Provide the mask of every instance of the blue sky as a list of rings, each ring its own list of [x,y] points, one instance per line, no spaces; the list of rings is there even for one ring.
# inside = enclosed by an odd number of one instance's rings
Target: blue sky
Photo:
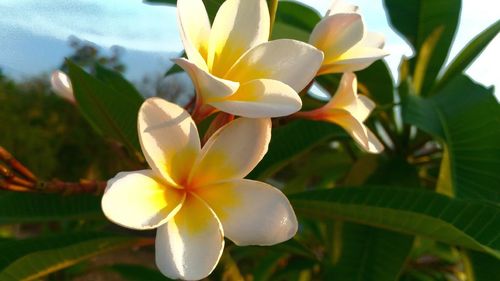
[[[0,66],[15,73],[27,75],[57,67],[64,56],[68,55],[70,50],[65,43],[69,35],[75,35],[80,38],[88,40],[105,47],[116,45],[124,46],[130,55],[125,62],[132,64],[129,68],[135,77],[144,72],[158,71],[168,64],[168,57],[182,49],[175,18],[175,9],[170,7],[147,5],[138,0],[55,0],[49,1],[27,0],[1,0],[0,7],[2,14],[0,21],[0,40],[3,46],[0,50]],[[455,43],[452,49],[452,55],[456,54],[463,46],[479,32],[500,18],[500,10],[491,6],[492,0],[464,0],[460,24]],[[386,48],[392,53],[386,60],[395,72],[402,54],[409,56],[412,52],[408,45],[391,30],[387,22],[381,0],[351,0],[350,2],[359,5],[369,30],[382,32],[387,36]],[[500,86],[500,76],[496,67],[500,60],[500,42],[498,35],[483,54],[467,71],[474,79],[487,85]],[[303,2],[313,7],[323,14],[330,4],[332,0],[303,0]]]

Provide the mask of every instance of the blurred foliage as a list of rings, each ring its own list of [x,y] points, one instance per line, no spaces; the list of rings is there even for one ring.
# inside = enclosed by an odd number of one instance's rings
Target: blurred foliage
[[[343,130],[333,124],[301,120],[275,119],[272,140],[267,154],[249,177],[268,181],[281,188],[290,199],[300,220],[299,233],[294,239],[271,247],[237,247],[228,240],[221,262],[208,280],[297,281],[333,280],[378,281],[490,281],[499,276],[500,259],[500,179],[497,172],[500,168],[500,107],[493,95],[493,90],[476,83],[462,72],[500,31],[500,22],[495,23],[475,38],[446,67],[442,65],[448,55],[456,29],[461,5],[460,1],[413,0],[408,2],[385,0],[390,22],[415,50],[415,57],[402,59],[399,82],[394,81],[385,63],[380,61],[357,73],[360,92],[371,97],[379,105],[366,124],[384,141],[387,150],[381,155],[367,155],[358,148]],[[135,115],[142,99],[135,88],[119,74],[125,69],[120,60],[121,51],[117,49],[109,56],[103,56],[96,47],[75,39],[72,44],[75,52],[63,67],[71,75],[79,110],[51,93],[45,76],[16,83],[0,73],[0,143],[43,179],[58,178],[69,180],[88,178],[108,179],[117,172],[143,166],[135,130]],[[25,194],[0,191],[0,280],[98,280],[94,276],[106,276],[104,280],[168,280],[153,269],[152,232],[135,233],[110,224],[101,214],[98,195]],[[292,1],[279,1],[272,38],[293,38],[305,41],[320,18],[318,11]],[[179,101],[188,91],[176,84],[178,76],[171,76],[163,85],[158,78],[152,78],[157,93],[164,91],[167,99]],[[315,83],[330,95],[334,94],[339,82],[339,74],[316,77]],[[310,96],[304,97],[304,108],[315,108],[325,103]],[[211,20],[222,1],[205,0]],[[149,3],[175,5],[176,0],[148,0]],[[209,124],[209,120],[200,126],[201,133]],[[121,249],[126,252],[106,254]]]
[[[0,79],[0,143],[40,177],[45,179],[58,178],[65,180],[77,180],[81,178],[107,178],[123,167],[116,160],[119,148],[115,148],[97,135],[79,113],[74,106],[52,93],[46,77],[41,76],[22,82],[16,82],[5,77]],[[103,157],[94,157],[99,154]]]

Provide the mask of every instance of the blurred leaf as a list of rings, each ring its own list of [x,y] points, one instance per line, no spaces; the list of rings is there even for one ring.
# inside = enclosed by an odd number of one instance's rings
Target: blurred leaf
[[[263,160],[256,167],[249,176],[249,178],[261,178],[267,176],[289,162],[294,158],[304,153],[316,145],[320,144],[333,137],[342,137],[347,136],[340,127],[329,123],[304,120],[297,120],[274,130],[269,147],[269,149]]]
[[[453,60],[446,69],[445,73],[442,76],[437,83],[434,90],[439,90],[449,83],[452,79],[458,75],[462,74],[467,68],[482,52],[487,46],[496,36],[500,31],[500,20],[499,20],[493,24],[482,32],[469,42]]]
[[[409,95],[403,99],[403,114],[405,122],[412,124],[432,135],[445,143],[445,152],[438,189],[446,194],[453,194],[458,197],[488,200],[496,203],[500,202],[500,190],[498,189],[500,181],[500,141],[500,106],[493,95],[493,91],[485,88],[462,75],[451,81],[439,94],[427,99],[423,99],[415,96]]]
[[[358,81],[358,91],[364,94],[366,94],[374,100],[376,104],[381,105],[385,105],[394,103],[394,82],[388,67],[384,60],[378,60],[369,67],[363,70],[356,73]]]
[[[338,262],[327,268],[326,280],[378,281],[387,281],[396,280],[409,253],[412,247],[413,241],[413,236],[406,235],[372,227],[350,223],[343,223],[342,229],[343,235],[339,244],[341,245],[341,256]]]
[[[166,277],[157,270],[138,265],[126,264],[117,264],[110,267],[111,270],[119,273],[124,280],[133,281],[164,281],[173,280]]]
[[[472,272],[468,272],[469,275],[467,281],[491,281],[493,276],[497,277],[500,276],[500,260],[494,258],[490,256],[480,252],[474,251],[467,251],[468,262],[471,267],[468,269]]]
[[[105,237],[111,235],[100,233],[66,233],[64,234],[41,236],[25,239],[12,239],[4,243],[0,244],[0,251],[3,255],[0,255],[0,271],[1,271],[16,260],[31,253],[69,246],[73,244]]]
[[[301,216],[309,217],[317,219],[341,219],[409,234],[419,235],[454,245],[459,245],[467,248],[484,251],[500,258],[500,237],[497,232],[500,227],[500,207],[479,201],[474,201],[454,199],[432,192],[416,189],[398,189],[391,187],[367,187],[365,188],[338,188],[306,192],[288,196],[296,212]]]
[[[257,262],[256,268],[253,273],[253,281],[261,281],[272,280],[271,278],[277,267],[280,261],[286,257],[286,253],[275,252],[271,252],[263,258],[258,261]]]
[[[31,252],[15,260],[11,260],[11,263],[0,272],[0,280],[5,281],[21,281],[36,280],[51,273],[68,267],[95,256],[111,251],[132,246],[142,242],[140,239],[135,238],[115,237],[97,238],[80,241],[78,235],[74,235],[78,238],[73,242],[66,245],[59,245],[48,249]]]
[[[321,20],[321,16],[315,10],[308,6],[298,2],[292,1],[280,1],[276,15],[276,20],[272,35],[272,39],[280,39],[285,38],[299,40],[304,42],[308,42],[310,34],[316,25]]]
[[[394,0],[384,0],[385,6],[388,12],[392,26],[404,36],[416,51],[416,59],[418,60],[425,42],[437,29],[443,29],[433,49],[427,50],[428,62],[422,81],[422,94],[425,95],[429,92],[449,52],[458,23],[461,6],[461,0],[410,0],[406,1]],[[413,59],[411,68],[415,71],[415,59]]]
[[[223,275],[221,279],[224,281],[243,281],[245,280],[240,271],[237,264],[230,254],[229,251],[225,251],[221,258],[221,264],[222,262],[224,268],[223,271]]]
[[[142,95],[138,92],[136,88],[119,73],[115,71],[106,68],[98,64],[95,67],[96,74],[96,78],[100,80],[106,84],[111,87],[118,93],[125,95],[123,98],[129,99],[131,104],[132,102],[138,103],[141,102],[142,104],[143,99]]]
[[[73,86],[75,97],[81,110],[88,121],[103,134],[112,138],[122,143],[133,153],[137,151],[141,151],[138,139],[137,130],[137,115],[143,99],[133,87],[124,79],[118,74],[101,67],[97,69],[99,79],[94,78],[72,62],[68,61],[69,71],[69,75]]]
[[[427,78],[429,65],[432,63],[431,60],[432,56],[441,37],[444,29],[441,25],[433,31],[425,40],[421,46],[418,55],[416,59],[413,76],[413,82],[415,91],[419,94],[422,93],[422,88],[424,87],[425,79]]]
[[[81,195],[63,196],[56,194],[15,193],[13,192],[0,191],[0,224],[7,224],[18,223],[69,220],[77,220],[93,218],[104,218],[101,210],[99,197],[90,195]]]

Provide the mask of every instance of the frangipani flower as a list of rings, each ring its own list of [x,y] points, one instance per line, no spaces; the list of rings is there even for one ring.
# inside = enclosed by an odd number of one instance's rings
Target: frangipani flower
[[[57,70],[53,72],[52,72],[50,81],[51,83],[52,90],[59,96],[63,98],[72,103],[75,103],[75,99],[70,79],[69,78],[64,72]]]
[[[379,153],[383,151],[384,147],[374,134],[363,123],[368,117],[371,112],[375,107],[375,103],[367,97],[362,95],[357,95],[357,80],[355,74],[347,72],[343,75],[338,89],[330,101],[322,107],[308,112],[301,112],[296,114],[307,119],[317,120],[321,120],[338,124],[346,130],[360,146],[364,150],[371,153]]]
[[[312,46],[296,40],[283,39],[268,42],[270,30],[270,18],[266,0],[227,0],[221,6],[211,26],[202,0],[177,0],[178,18],[182,39],[188,59],[181,58],[174,61],[189,74],[195,85],[200,103],[207,104],[227,113],[247,117],[259,118],[285,116],[294,113],[301,108],[302,103],[298,94],[314,77],[323,60],[323,53]]]
[[[315,27],[310,36],[309,43],[315,46],[324,52],[324,61],[317,75],[332,73],[352,72],[364,69],[377,60],[389,54],[382,49],[384,45],[384,39],[381,34],[365,31],[365,27],[360,14],[356,13],[358,7],[348,4],[343,1],[334,1],[331,7],[324,18]]]
[[[141,107],[138,119],[138,130],[143,153],[152,170],[119,173],[108,183],[102,202],[103,211],[110,220],[122,226],[139,230],[158,228],[156,239],[156,263],[162,273],[170,278],[194,280],[206,277],[215,267],[222,254],[225,236],[238,245],[270,245],[282,242],[294,236],[297,230],[297,220],[288,199],[277,189],[265,183],[243,179],[257,164],[267,151],[271,135],[271,119],[254,119],[240,118],[227,124],[214,133],[202,149],[195,124],[187,112],[178,106],[158,98],[150,98]]]

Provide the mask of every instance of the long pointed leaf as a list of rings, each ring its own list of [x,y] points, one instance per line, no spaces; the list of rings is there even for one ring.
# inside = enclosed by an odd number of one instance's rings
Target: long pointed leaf
[[[289,196],[296,212],[301,216],[311,217],[317,219],[340,219],[387,229],[404,233],[423,236],[450,244],[487,252],[500,259],[500,208],[487,203],[454,199],[432,192],[414,189],[400,189],[379,187],[375,188],[339,188],[301,193]]]
[[[435,87],[434,91],[437,91],[441,89],[447,84],[455,77],[463,73],[466,69],[482,52],[486,47],[496,36],[500,31],[500,20],[499,20],[493,24],[482,32],[469,42],[453,60],[446,69],[445,73],[441,77]]]

